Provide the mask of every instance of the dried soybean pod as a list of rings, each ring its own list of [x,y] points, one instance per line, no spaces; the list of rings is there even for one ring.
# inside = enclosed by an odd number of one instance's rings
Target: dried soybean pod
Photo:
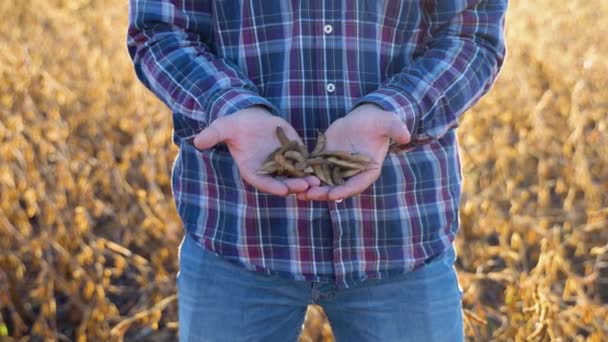
[[[282,155],[287,151],[293,150],[298,144],[298,142],[294,140],[291,141],[290,141],[285,145],[283,145],[277,152],[277,153]]]
[[[278,139],[282,146],[283,146],[287,145],[290,141],[290,139],[288,139],[284,131],[281,126],[277,126],[276,131],[276,135]]]
[[[279,152],[282,147],[280,147],[282,146],[278,147],[270,153],[265,161],[266,162],[273,160],[275,154]]]
[[[316,144],[312,152],[311,153],[313,156],[320,153],[325,147],[326,142],[326,138],[324,134],[321,132],[317,130],[318,135],[317,138]]]
[[[283,165],[288,176],[299,177],[303,177],[307,176],[303,171],[299,170],[297,170],[293,164],[287,163]]]
[[[308,158],[307,163],[310,165],[321,165],[330,163],[325,159],[320,157],[314,157],[309,159]]]
[[[282,170],[285,169],[285,164],[287,164],[287,160],[286,159],[282,154],[278,153],[277,152],[274,156],[273,160],[276,162],[278,170]]]
[[[308,166],[309,165],[305,162],[298,162],[294,165],[295,167],[295,168],[301,171],[304,171]]]
[[[333,181],[331,176],[332,172],[332,167],[331,169],[330,165],[325,164],[320,166],[325,179],[327,180],[326,184],[333,186],[335,185]]]
[[[353,153],[348,160],[353,162],[362,163],[375,163],[372,158],[363,154],[357,153]]]
[[[328,172],[327,174],[324,170],[323,165],[313,165],[312,167],[314,171],[314,175],[320,180],[324,183],[329,184],[328,177]]]
[[[339,185],[344,184],[344,180],[343,178],[341,169],[338,167],[334,167],[332,171],[332,173],[331,177],[333,181],[336,185]]]
[[[283,154],[285,158],[291,159],[299,163],[303,163],[305,162],[305,158],[303,157],[299,151],[291,150],[289,151],[288,151]]]
[[[309,155],[309,154],[305,145],[301,144],[298,144],[296,147],[296,151],[300,152],[300,154],[305,158],[303,159],[308,159]]]
[[[303,171],[307,174],[314,174],[314,170],[312,166],[307,166]]]
[[[285,160],[284,154],[285,152],[290,150],[297,145],[297,141],[294,140],[281,147],[272,155],[272,159],[274,160],[280,165],[286,162],[287,161],[279,161],[281,160]],[[281,157],[276,157],[279,156]]]
[[[350,152],[344,151],[325,151],[321,152],[317,155],[324,157],[334,157],[344,159],[350,158],[351,154]]]
[[[312,165],[311,167],[313,170],[313,174],[323,182],[325,181],[322,178],[323,175],[322,174],[321,166],[319,165]]]
[[[337,157],[330,157],[326,159],[331,163],[335,165],[343,167],[349,169],[355,169],[360,168],[363,166],[361,164],[348,161],[336,158]]]
[[[342,171],[342,177],[346,179],[347,178],[349,178],[365,170],[363,169],[365,168],[361,168],[357,169],[351,169]]]
[[[270,160],[270,161],[265,162],[257,173],[260,174],[271,174],[277,171],[278,170],[278,166],[276,162],[274,160]]]
[[[299,170],[296,170],[294,176],[299,177],[305,177],[309,176],[308,174],[303,171]]]

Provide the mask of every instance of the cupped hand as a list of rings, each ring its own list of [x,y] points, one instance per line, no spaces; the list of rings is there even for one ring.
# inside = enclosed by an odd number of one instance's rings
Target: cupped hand
[[[364,191],[380,176],[381,166],[386,156],[391,140],[400,144],[407,144],[410,139],[409,130],[402,120],[394,113],[383,109],[373,104],[364,104],[357,107],[350,113],[332,123],[324,134],[326,138],[326,145],[325,150],[330,151],[340,150],[363,154],[372,158],[373,162],[368,169],[348,179],[344,184],[336,186],[312,186],[308,191],[299,193],[297,197],[302,200],[339,200],[356,195]]]
[[[222,142],[226,144],[238,168],[242,178],[253,187],[261,191],[281,196],[291,193],[298,193],[308,190],[310,186],[318,186],[321,182],[315,177],[294,178],[286,179],[277,179],[267,175],[261,175],[257,173],[270,153],[281,145],[276,135],[276,127],[281,126],[289,139],[302,142],[294,128],[285,120],[268,112],[264,107],[255,106],[244,109],[232,114],[215,120],[195,137],[194,142],[195,147],[202,150],[210,148]]]

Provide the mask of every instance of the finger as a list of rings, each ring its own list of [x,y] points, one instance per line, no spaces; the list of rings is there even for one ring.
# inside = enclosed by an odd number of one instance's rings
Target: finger
[[[303,200],[313,200],[324,201],[328,200],[327,194],[329,193],[330,189],[329,187],[325,186],[317,186],[315,187],[311,187],[308,191],[300,193],[296,195],[298,199]]]
[[[260,191],[280,196],[285,196],[289,194],[289,190],[288,186],[284,183],[271,177],[267,176],[263,176],[248,174],[242,174],[243,179],[252,186]]]
[[[321,182],[316,176],[308,176],[304,178],[308,184],[310,186],[308,187],[313,187],[318,186],[322,183]]]
[[[410,133],[406,125],[400,119],[397,118],[387,121],[387,125],[386,130],[388,137],[394,141],[399,144],[406,144],[410,141],[411,137]]]
[[[359,194],[367,189],[378,177],[380,173],[373,170],[369,170],[352,177],[349,179],[342,185],[337,186],[331,189],[327,195],[328,200],[338,200],[354,196]]]
[[[292,179],[287,179],[283,180],[283,182],[288,188],[290,193],[298,193],[306,191],[309,187],[308,183],[305,179],[301,178],[290,178]]]
[[[209,126],[202,131],[195,137],[194,142],[195,147],[199,149],[207,149],[212,147],[221,142],[222,142],[223,138],[221,133],[216,124],[214,123]]]

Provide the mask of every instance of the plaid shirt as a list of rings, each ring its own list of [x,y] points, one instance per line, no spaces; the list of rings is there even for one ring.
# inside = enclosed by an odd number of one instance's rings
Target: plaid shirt
[[[348,288],[368,278],[384,278],[414,270],[450,246],[459,228],[458,212],[461,186],[461,174],[455,130],[459,117],[492,87],[505,55],[503,31],[507,0],[355,0],[349,1],[239,0],[131,0],[128,46],[138,78],[173,111],[174,143],[181,147],[172,169],[172,188],[176,206],[187,232],[195,236],[202,246],[250,270],[299,280],[335,282],[338,287]],[[193,137],[214,120],[253,105],[263,105],[292,124],[310,150],[316,138],[316,130],[324,131],[331,123],[365,101],[399,114],[413,135],[411,143],[387,154],[379,179],[363,193],[340,202],[300,201],[293,196],[281,197],[259,192],[243,181],[225,145],[199,152],[191,143]]]

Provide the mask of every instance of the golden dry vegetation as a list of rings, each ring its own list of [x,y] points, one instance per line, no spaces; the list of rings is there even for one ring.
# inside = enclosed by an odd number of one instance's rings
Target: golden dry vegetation
[[[170,340],[176,337],[175,275],[181,227],[170,193],[170,168],[177,149],[171,144],[170,112],[136,81],[125,47],[127,2],[110,0],[6,0],[0,4],[0,339],[63,340]],[[608,1],[512,1],[508,21],[509,59],[493,92],[466,115],[459,129],[465,183],[461,210],[462,228],[458,241],[460,279],[463,287],[467,335],[474,340],[522,340],[608,341],[608,97]],[[318,307],[310,308],[301,341],[331,341],[331,331]]]

